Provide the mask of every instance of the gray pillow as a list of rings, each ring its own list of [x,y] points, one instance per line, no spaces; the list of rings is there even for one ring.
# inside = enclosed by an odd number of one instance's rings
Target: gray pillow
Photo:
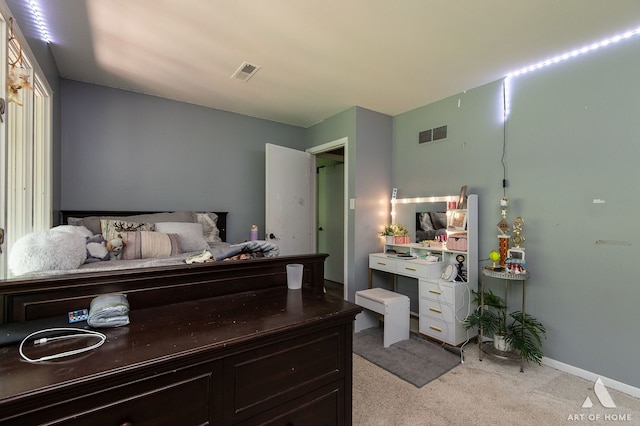
[[[175,212],[152,213],[126,216],[91,216],[80,218],[69,217],[67,221],[69,225],[84,226],[93,232],[94,235],[102,233],[100,219],[112,219],[136,222],[154,223],[159,222],[195,222],[194,214],[190,211],[177,211]]]
[[[423,213],[418,213],[418,218],[419,228],[423,230],[424,231],[430,231],[434,230],[434,226],[433,226],[429,212],[421,212]]]
[[[442,212],[429,212],[434,229],[438,230],[439,229],[446,229],[447,227],[447,218],[446,213]]]
[[[100,217],[96,216],[89,216],[91,217],[78,218],[74,217],[70,217],[66,220],[68,225],[79,226],[84,226],[91,231],[93,235],[102,234],[101,230]]]
[[[156,232],[171,234],[178,234],[180,242],[180,247],[183,253],[202,251],[209,248],[209,246],[203,235],[203,228],[201,224],[197,223],[175,222],[155,222],[155,228]]]
[[[206,241],[210,243],[222,241],[219,235],[219,230],[217,227],[217,223],[218,217],[215,213],[211,212],[195,212],[195,222],[200,223],[203,228],[203,234]]]
[[[130,216],[123,218],[129,221],[144,222],[152,223],[163,222],[195,222],[193,212],[189,211],[177,211],[175,212],[152,213],[146,214],[142,214]],[[123,219],[121,216],[117,219]]]

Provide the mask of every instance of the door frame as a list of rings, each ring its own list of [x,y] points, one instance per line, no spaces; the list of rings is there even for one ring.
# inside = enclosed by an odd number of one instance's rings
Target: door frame
[[[344,256],[343,263],[343,274],[344,292],[343,297],[346,301],[348,293],[348,256],[349,252],[348,247],[349,236],[348,217],[348,212],[350,207],[349,198],[348,148],[348,136],[340,139],[329,142],[308,149],[305,151],[313,155],[313,163],[315,163],[315,155],[341,148],[344,148],[344,189],[343,234]],[[317,207],[315,203],[317,202],[317,196],[316,187],[317,183],[315,173],[313,173],[312,182],[314,206],[315,213],[313,217],[314,228],[312,234],[314,235],[317,228]],[[313,244],[318,244],[315,240]]]

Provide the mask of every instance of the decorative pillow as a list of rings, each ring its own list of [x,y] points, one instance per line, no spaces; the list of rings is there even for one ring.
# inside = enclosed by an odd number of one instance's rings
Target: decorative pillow
[[[125,217],[117,217],[117,219],[123,219],[128,221],[152,223],[163,222],[194,222],[193,211],[176,211],[174,212],[148,213],[139,214]]]
[[[68,225],[77,226],[84,226],[91,231],[94,235],[101,234],[100,218],[96,216],[81,218],[74,217],[70,217],[66,220]]]
[[[116,238],[120,234],[124,232],[155,231],[155,227],[154,224],[142,222],[131,222],[118,219],[100,219],[102,234],[106,241]]]
[[[203,234],[204,238],[207,243],[212,242],[220,242],[222,241],[219,235],[219,230],[217,226],[217,222],[218,218],[216,214],[211,212],[195,212],[197,223],[201,224],[203,228]]]
[[[96,235],[102,233],[101,226],[101,220],[110,219],[131,222],[142,222],[146,223],[167,222],[195,222],[195,218],[193,212],[189,211],[178,211],[174,212],[149,213],[123,216],[88,216],[83,218],[69,217],[67,221],[68,225],[85,226]]]
[[[49,229],[52,231],[59,232],[63,232],[74,233],[82,236],[86,238],[91,238],[94,234],[90,230],[83,226],[64,225],[60,225]]]
[[[180,240],[178,234],[168,234],[150,231],[142,231],[138,232],[124,232],[120,233],[124,243],[124,247],[121,259],[163,258],[177,255],[182,253],[180,249]]]
[[[154,224],[156,232],[171,234],[178,234],[180,239],[180,247],[183,253],[202,251],[209,248],[208,243],[203,236],[203,226],[199,223],[175,222],[159,222]]]
[[[445,228],[446,230],[447,226],[447,218],[446,213],[442,212],[429,212],[433,226],[436,230]]]
[[[86,261],[86,238],[78,233],[70,232],[59,232],[48,230],[29,234],[17,240],[11,249],[8,260],[8,265],[13,274],[18,275],[34,272],[53,270],[69,270],[76,269]]]

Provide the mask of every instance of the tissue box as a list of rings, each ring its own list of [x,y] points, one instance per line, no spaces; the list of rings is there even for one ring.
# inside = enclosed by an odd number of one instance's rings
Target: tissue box
[[[429,241],[429,247],[432,248],[437,249],[441,249],[444,247],[444,243],[439,241]]]
[[[450,234],[447,239],[447,250],[463,251],[467,251],[467,234]]]

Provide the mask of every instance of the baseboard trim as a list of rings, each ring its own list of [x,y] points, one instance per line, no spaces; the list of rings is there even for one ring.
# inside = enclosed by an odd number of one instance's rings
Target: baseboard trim
[[[571,365],[545,357],[541,362],[545,365],[594,382],[600,377],[607,388],[616,390],[637,398],[640,398],[640,388],[635,387],[597,374]]]

